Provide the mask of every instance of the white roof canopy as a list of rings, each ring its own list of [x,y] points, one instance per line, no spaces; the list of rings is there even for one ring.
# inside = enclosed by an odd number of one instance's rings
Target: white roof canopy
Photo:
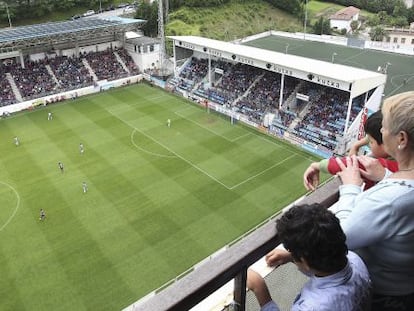
[[[386,81],[386,75],[376,72],[343,65],[292,55],[262,49],[229,42],[225,42],[196,36],[168,36],[174,40],[175,47],[180,47],[200,52],[209,55],[248,64],[253,66],[299,78],[305,80],[350,92],[352,98],[364,93],[381,85],[384,85]]]

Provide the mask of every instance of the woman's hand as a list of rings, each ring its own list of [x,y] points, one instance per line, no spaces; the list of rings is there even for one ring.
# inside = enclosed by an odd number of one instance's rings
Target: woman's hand
[[[344,185],[349,184],[360,186],[363,184],[363,180],[362,180],[360,171],[359,166],[358,158],[354,155],[346,158],[346,165],[338,158],[336,159],[337,163],[341,170],[341,171],[336,174],[341,178],[341,180]]]
[[[358,156],[358,160],[362,167],[360,170],[361,175],[365,178],[372,181],[377,182],[383,179],[385,175],[385,169],[378,160],[378,159],[370,157],[364,156]]]

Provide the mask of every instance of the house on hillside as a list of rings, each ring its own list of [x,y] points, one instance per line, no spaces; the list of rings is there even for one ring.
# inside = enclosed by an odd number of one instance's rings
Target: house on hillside
[[[397,46],[398,47],[401,45],[409,45],[414,47],[414,21],[410,26],[409,28],[385,28],[386,32],[387,30],[387,35],[388,36],[384,37],[384,41],[387,42],[391,43]]]
[[[351,31],[351,22],[354,21],[358,21],[360,9],[357,8],[352,6],[350,6],[340,10],[330,17],[330,27],[333,29],[339,30],[346,29],[347,32]]]

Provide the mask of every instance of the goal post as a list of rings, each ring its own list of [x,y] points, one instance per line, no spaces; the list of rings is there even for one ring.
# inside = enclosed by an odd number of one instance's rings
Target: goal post
[[[221,105],[215,103],[209,102],[208,101],[205,105],[207,113],[216,115],[226,120],[232,124],[233,125],[237,123],[240,117],[238,113],[233,109],[231,108],[227,108]]]

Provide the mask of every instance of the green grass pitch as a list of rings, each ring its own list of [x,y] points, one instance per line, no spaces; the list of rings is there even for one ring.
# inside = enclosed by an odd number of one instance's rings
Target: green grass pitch
[[[288,144],[278,141],[240,124],[231,125],[229,121],[183,99],[143,83],[21,113],[0,121],[0,310],[120,310],[181,273],[249,230],[305,193],[302,183],[302,173],[314,157]],[[47,216],[44,221],[39,221],[39,211],[43,207]],[[88,192],[83,194],[82,181],[88,183]],[[86,149],[83,155],[78,151],[81,141]],[[14,145],[14,136],[20,137],[20,146]],[[47,121],[47,112],[53,112],[53,120]],[[60,160],[64,165],[64,173],[57,167]],[[171,128],[166,125],[167,118],[172,120]]]

